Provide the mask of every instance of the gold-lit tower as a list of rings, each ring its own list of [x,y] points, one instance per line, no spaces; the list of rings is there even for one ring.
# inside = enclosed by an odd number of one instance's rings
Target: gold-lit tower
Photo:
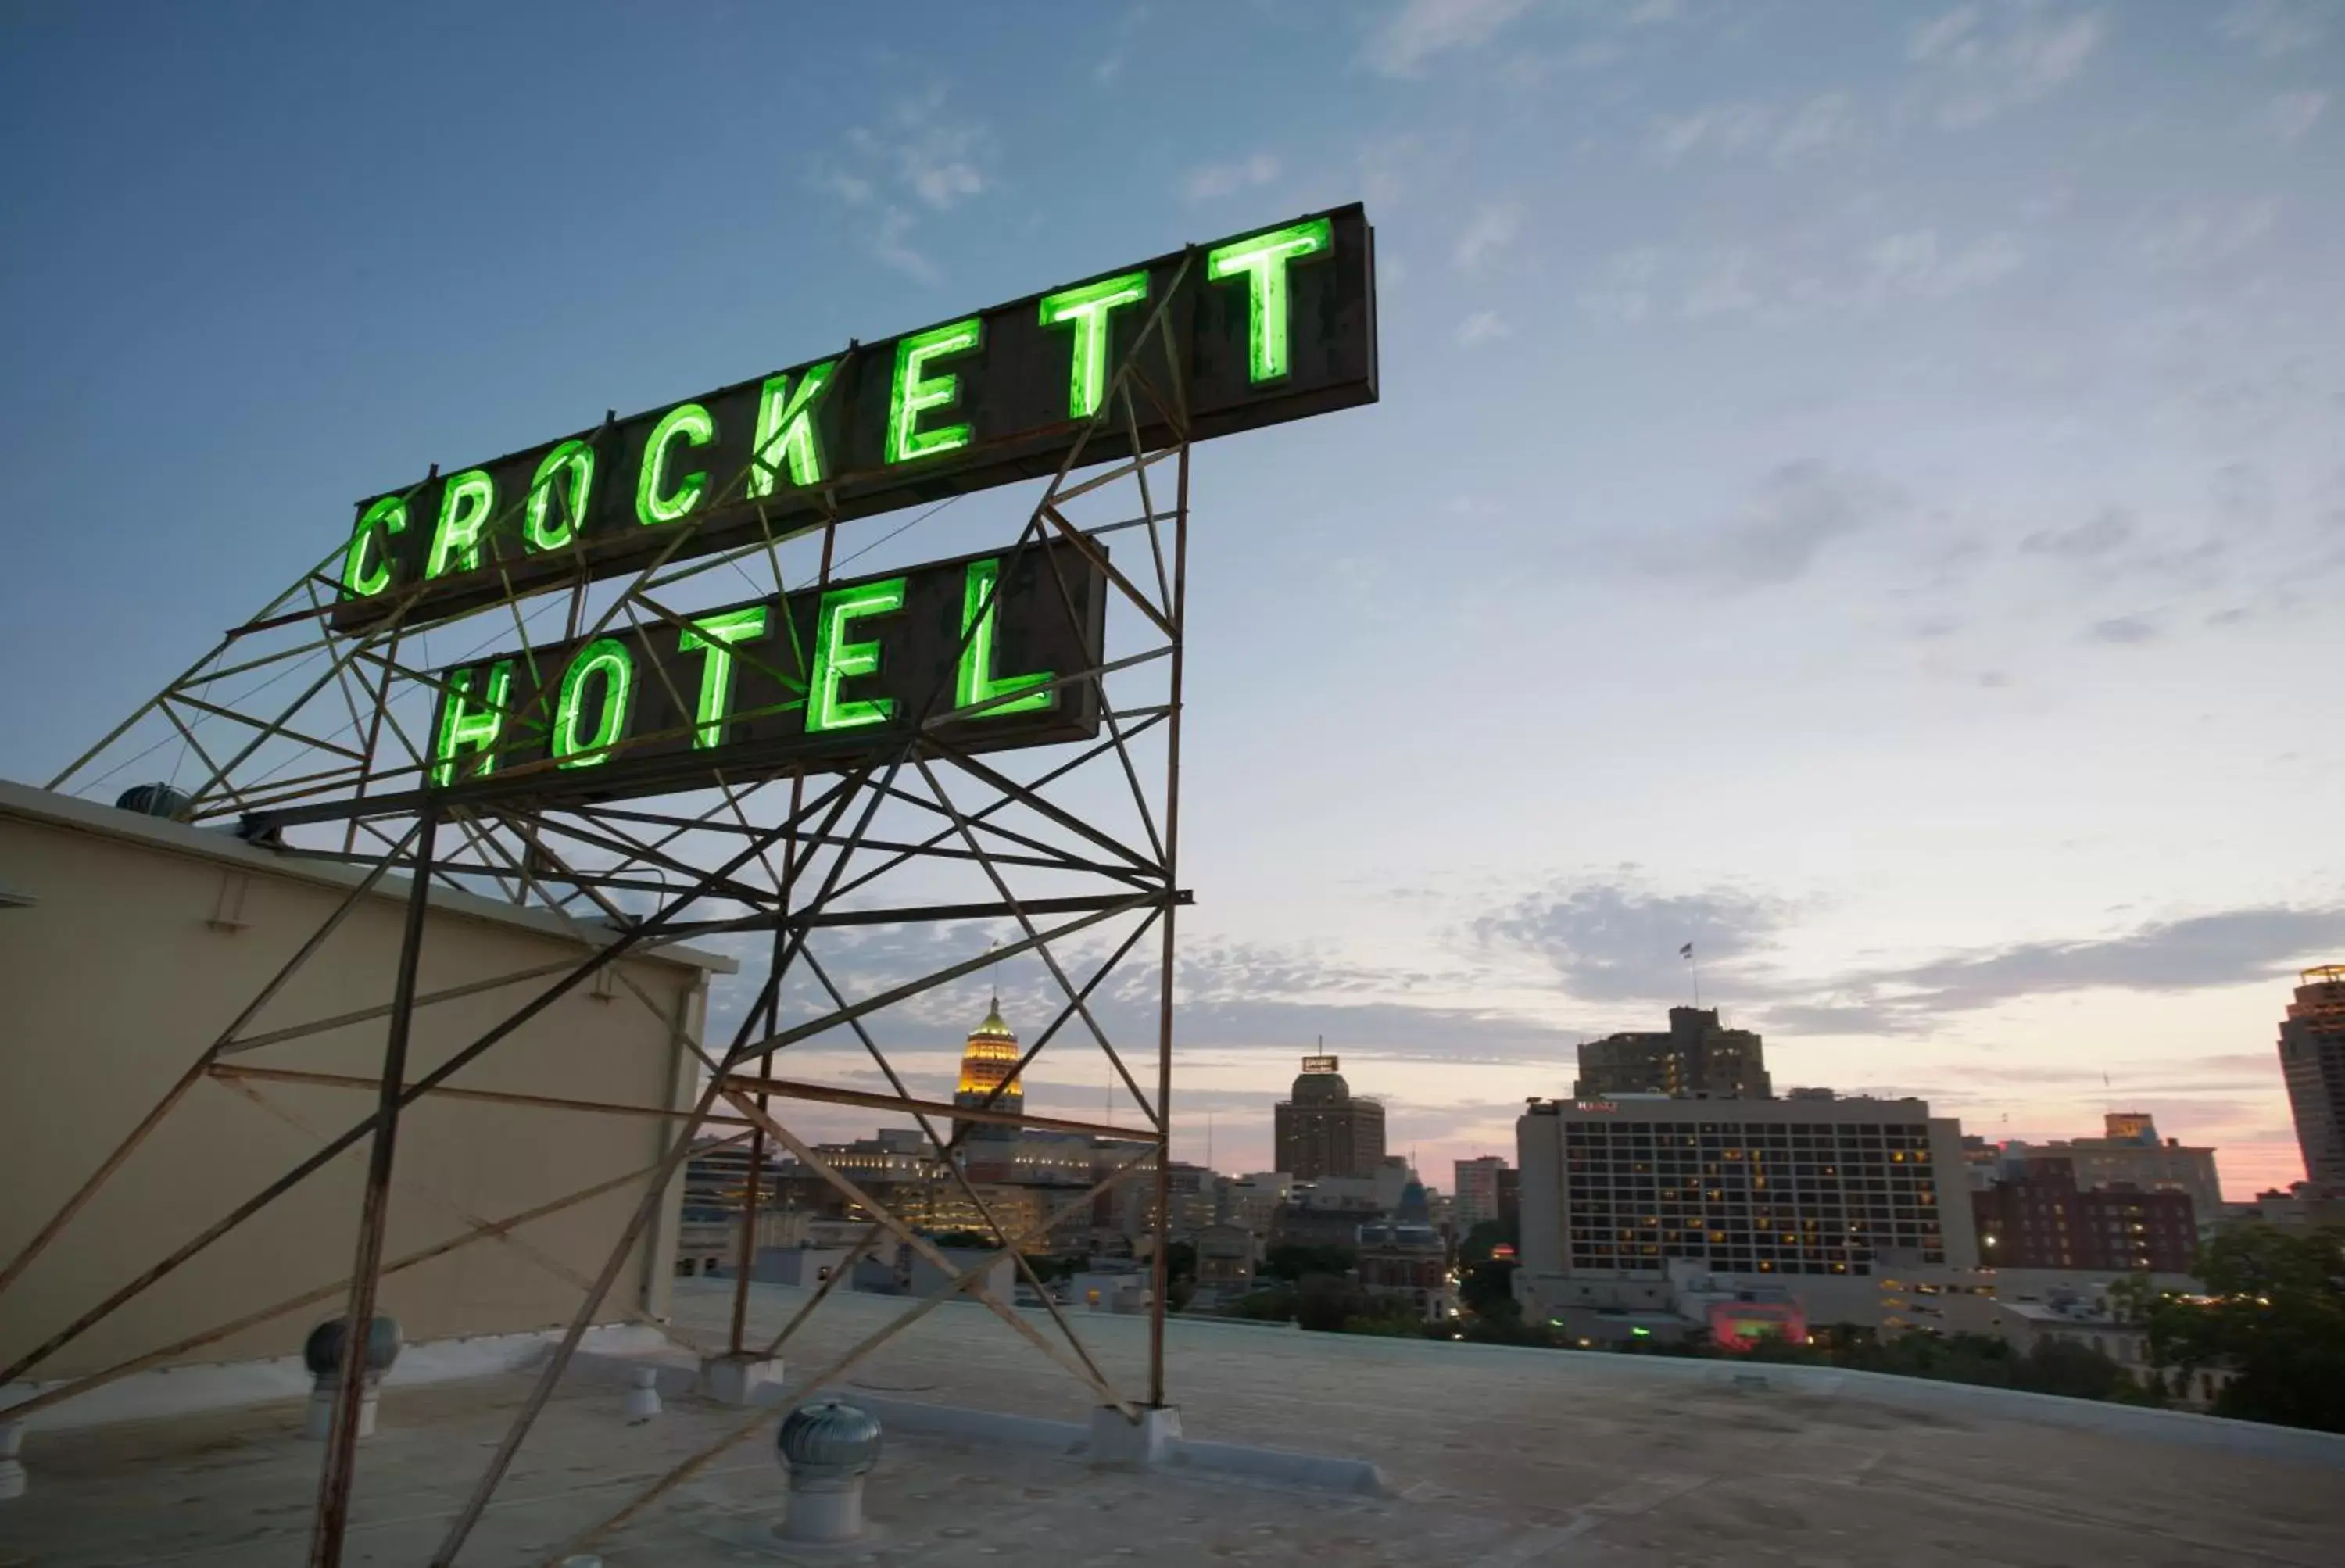
[[[990,1106],[995,1111],[1014,1114],[1022,1110],[1023,1091],[1014,1074],[1020,1054],[1018,1037],[1002,1020],[997,994],[986,1017],[967,1037],[955,1098],[956,1106],[982,1107],[997,1086],[1008,1083]],[[961,1125],[956,1121],[955,1135],[961,1135]],[[975,1136],[991,1129],[980,1127]],[[1006,1135],[1013,1130],[1000,1128]]]

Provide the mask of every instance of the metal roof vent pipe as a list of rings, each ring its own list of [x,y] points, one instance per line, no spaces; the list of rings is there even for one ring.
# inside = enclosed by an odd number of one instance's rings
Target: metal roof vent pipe
[[[314,1441],[326,1441],[331,1431],[333,1408],[344,1349],[344,1319],[339,1316],[318,1324],[310,1333],[302,1350],[305,1365],[313,1377],[313,1389],[307,1409],[304,1436]],[[366,1368],[357,1435],[362,1438],[372,1435],[375,1426],[380,1382],[401,1349],[401,1334],[396,1320],[385,1315],[371,1319],[363,1350]]]
[[[882,1434],[878,1421],[864,1410],[832,1399],[797,1408],[782,1423],[776,1438],[778,1455],[790,1478],[791,1500],[779,1532],[787,1540],[807,1543],[841,1543],[859,1539],[863,1532],[863,1481],[879,1456]]]
[[[193,802],[191,796],[165,783],[149,783],[133,787],[124,791],[115,802],[118,809],[172,820],[186,821],[192,813]]]

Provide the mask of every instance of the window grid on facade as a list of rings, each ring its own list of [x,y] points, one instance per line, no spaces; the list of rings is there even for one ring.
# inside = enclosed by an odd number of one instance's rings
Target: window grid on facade
[[[1569,1122],[1564,1130],[1570,1268],[1660,1273],[1670,1259],[1696,1259],[1717,1272],[1868,1276],[1883,1250],[1944,1263],[1938,1188],[1925,1123],[1792,1125],[1722,1122]]]

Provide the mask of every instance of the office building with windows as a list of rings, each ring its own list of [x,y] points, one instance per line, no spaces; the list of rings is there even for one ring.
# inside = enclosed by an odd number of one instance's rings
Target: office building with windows
[[[1874,1276],[1887,1269],[1975,1268],[1977,1252],[1956,1122],[1930,1116],[1926,1102],[1863,1098],[1703,1102],[1650,1096],[1532,1102],[1518,1122],[1521,1261],[1516,1289],[1527,1307],[1552,1313],[1568,1306],[1658,1306],[1670,1301],[1672,1263],[1728,1283],[1786,1287],[1805,1302],[1810,1322],[1869,1321],[1879,1313]]]
[[[1385,1110],[1380,1101],[1354,1097],[1334,1054],[1304,1057],[1300,1074],[1294,1079],[1290,1098],[1274,1105],[1274,1152],[1279,1171],[1301,1181],[1326,1177],[1373,1177],[1385,1159]]]
[[[1579,1046],[1579,1074],[1574,1089],[1575,1098],[1592,1099],[1628,1095],[1657,1095],[1687,1098],[1771,1098],[1771,1084],[1764,1064],[1761,1036],[1751,1031],[1721,1028],[1718,1010],[1673,1006],[1668,1032],[1622,1033]]]
[[[2304,970],[2279,1030],[2279,1054],[2293,1118],[2309,1181],[2315,1190],[2331,1196],[2345,1196],[2345,963]]]

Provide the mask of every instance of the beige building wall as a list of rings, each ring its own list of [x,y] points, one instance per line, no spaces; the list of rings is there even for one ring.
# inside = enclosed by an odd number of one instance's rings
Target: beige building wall
[[[0,881],[24,902],[0,910],[0,1259],[22,1247],[339,904],[358,873],[248,846],[231,837],[0,783]],[[212,1079],[199,1083],[0,1302],[0,1355],[12,1362],[371,1112],[373,1090]],[[425,1097],[401,1118],[387,1259],[655,1163],[677,1125],[675,1121]],[[451,1086],[604,1101],[652,1110],[688,1105],[697,1075],[680,1042],[700,1031],[709,974],[730,962],[675,949],[621,965],[655,1007],[619,986],[582,984],[455,1075]],[[347,1275],[368,1147],[363,1140],[242,1227],[41,1365],[38,1380],[84,1374]],[[381,1301],[413,1340],[533,1329],[567,1321],[644,1191],[635,1184],[383,1279]],[[391,994],[407,885],[387,876],[244,1033],[251,1033],[386,1004]],[[588,949],[549,916],[436,890],[421,953],[421,993],[584,956]],[[441,1064],[554,981],[545,976],[419,1009],[410,1048],[410,1081]],[[375,1078],[387,1029],[381,1018],[229,1056],[230,1064]],[[665,1312],[680,1179],[599,1318]],[[208,1362],[290,1353],[331,1308],[320,1304],[242,1332],[185,1359]]]

